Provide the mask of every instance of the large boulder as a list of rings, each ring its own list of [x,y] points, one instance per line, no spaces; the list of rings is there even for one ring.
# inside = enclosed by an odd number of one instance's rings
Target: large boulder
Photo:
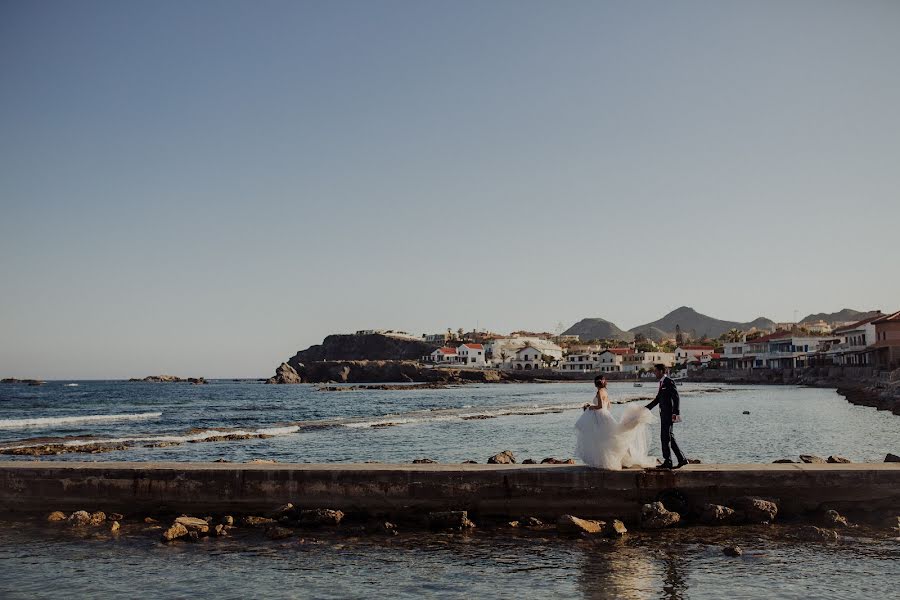
[[[208,533],[209,529],[209,524],[206,520],[188,516],[181,516],[175,519],[175,523],[183,525],[188,531],[195,531],[199,533]]]
[[[800,459],[802,463],[817,464],[825,464],[826,460],[816,455],[800,455]]]
[[[302,379],[296,369],[292,366],[284,362],[276,369],[276,375],[268,380],[264,383],[271,384],[297,384],[302,383]]]
[[[852,461],[842,456],[836,455],[832,455],[827,458],[827,463],[836,464],[847,464],[852,463]]]
[[[338,526],[345,516],[343,512],[339,510],[325,509],[311,509],[299,511],[298,520],[302,525],[311,526]]]
[[[598,534],[602,532],[605,525],[603,521],[588,520],[582,519],[567,514],[561,516],[557,521],[557,528],[558,532],[565,535]]]
[[[837,527],[849,528],[851,526],[845,516],[839,514],[836,510],[828,510],[820,515],[820,521],[825,525],[832,528]]]
[[[189,532],[185,526],[179,523],[175,523],[162,534],[162,540],[169,542],[184,537],[188,536]]]
[[[705,504],[701,509],[699,516],[699,520],[703,523],[709,525],[723,525],[733,523],[736,518],[735,510],[729,507],[716,504]]]
[[[67,517],[64,512],[58,511],[54,511],[47,516],[47,521],[53,522],[66,521]]]
[[[775,518],[779,509],[775,502],[757,497],[745,496],[734,499],[731,503],[737,514],[744,522],[751,523],[771,523]]]
[[[439,511],[437,512],[432,512],[428,514],[429,522],[432,529],[441,530],[452,530],[461,531],[465,529],[474,528],[475,524],[469,519],[467,511]]]
[[[508,450],[505,450],[488,458],[487,463],[490,464],[515,464],[516,460],[512,451]]]
[[[676,512],[668,511],[661,501],[643,505],[641,512],[641,526],[646,529],[659,529],[671,526],[679,522],[681,518],[680,514]]]
[[[72,526],[85,526],[91,524],[91,514],[86,511],[80,510],[72,513],[68,518],[68,524]]]
[[[107,518],[106,514],[102,511],[97,511],[90,514],[90,524],[98,526],[106,522]]]
[[[887,453],[883,462],[887,463],[892,462],[900,462],[900,456],[891,453]]]

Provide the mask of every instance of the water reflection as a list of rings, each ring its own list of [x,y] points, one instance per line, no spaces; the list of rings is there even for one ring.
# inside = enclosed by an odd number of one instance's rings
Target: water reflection
[[[585,550],[581,559],[578,586],[584,597],[591,600],[612,598],[635,599],[661,598],[667,600],[683,600],[687,587],[684,575],[683,557],[669,551],[658,551],[642,546],[630,546],[623,543],[612,543],[599,545]]]

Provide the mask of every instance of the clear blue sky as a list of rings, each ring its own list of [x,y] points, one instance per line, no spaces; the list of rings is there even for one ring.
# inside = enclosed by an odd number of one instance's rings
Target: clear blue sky
[[[332,2],[40,2],[4,0],[0,13],[0,376],[59,378],[127,377],[161,373],[204,376],[268,376],[279,362],[332,332],[381,327],[420,332],[462,327],[550,329],[589,316],[602,316],[628,329],[683,305],[731,321],[766,316],[778,320],[842,307],[900,309],[897,247],[900,199],[900,2],[718,2],[474,2],[394,1]]]

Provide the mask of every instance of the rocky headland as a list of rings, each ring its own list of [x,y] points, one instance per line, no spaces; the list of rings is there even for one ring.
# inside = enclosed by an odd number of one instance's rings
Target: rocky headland
[[[167,375],[153,375],[142,378],[129,378],[129,382],[165,383],[180,383],[203,384],[209,383],[203,377],[195,378],[194,377],[182,378],[177,376]]]

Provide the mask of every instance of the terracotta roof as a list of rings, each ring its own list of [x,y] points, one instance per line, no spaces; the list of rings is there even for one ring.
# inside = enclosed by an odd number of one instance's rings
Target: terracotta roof
[[[834,333],[838,333],[844,331],[848,331],[856,329],[862,326],[883,318],[885,315],[881,314],[879,310],[879,314],[846,326],[840,327],[834,330]]]
[[[900,311],[894,313],[889,315],[883,316],[873,321],[871,321],[875,324],[879,324],[891,322],[900,322]]]
[[[437,351],[443,354],[457,354],[457,349],[455,348],[443,347],[442,348],[438,348]]]
[[[682,346],[679,348],[686,350],[714,350],[714,346]]]
[[[466,344],[462,344],[468,348],[476,350],[482,350],[484,345],[480,344],[468,343]]]
[[[788,338],[792,336],[791,332],[781,331],[764,336],[750,340],[745,343],[749,344],[753,344],[766,342],[777,339],[781,339]]]
[[[617,355],[625,355],[634,353],[633,349],[629,348],[607,348],[599,353],[607,352],[607,351]]]

